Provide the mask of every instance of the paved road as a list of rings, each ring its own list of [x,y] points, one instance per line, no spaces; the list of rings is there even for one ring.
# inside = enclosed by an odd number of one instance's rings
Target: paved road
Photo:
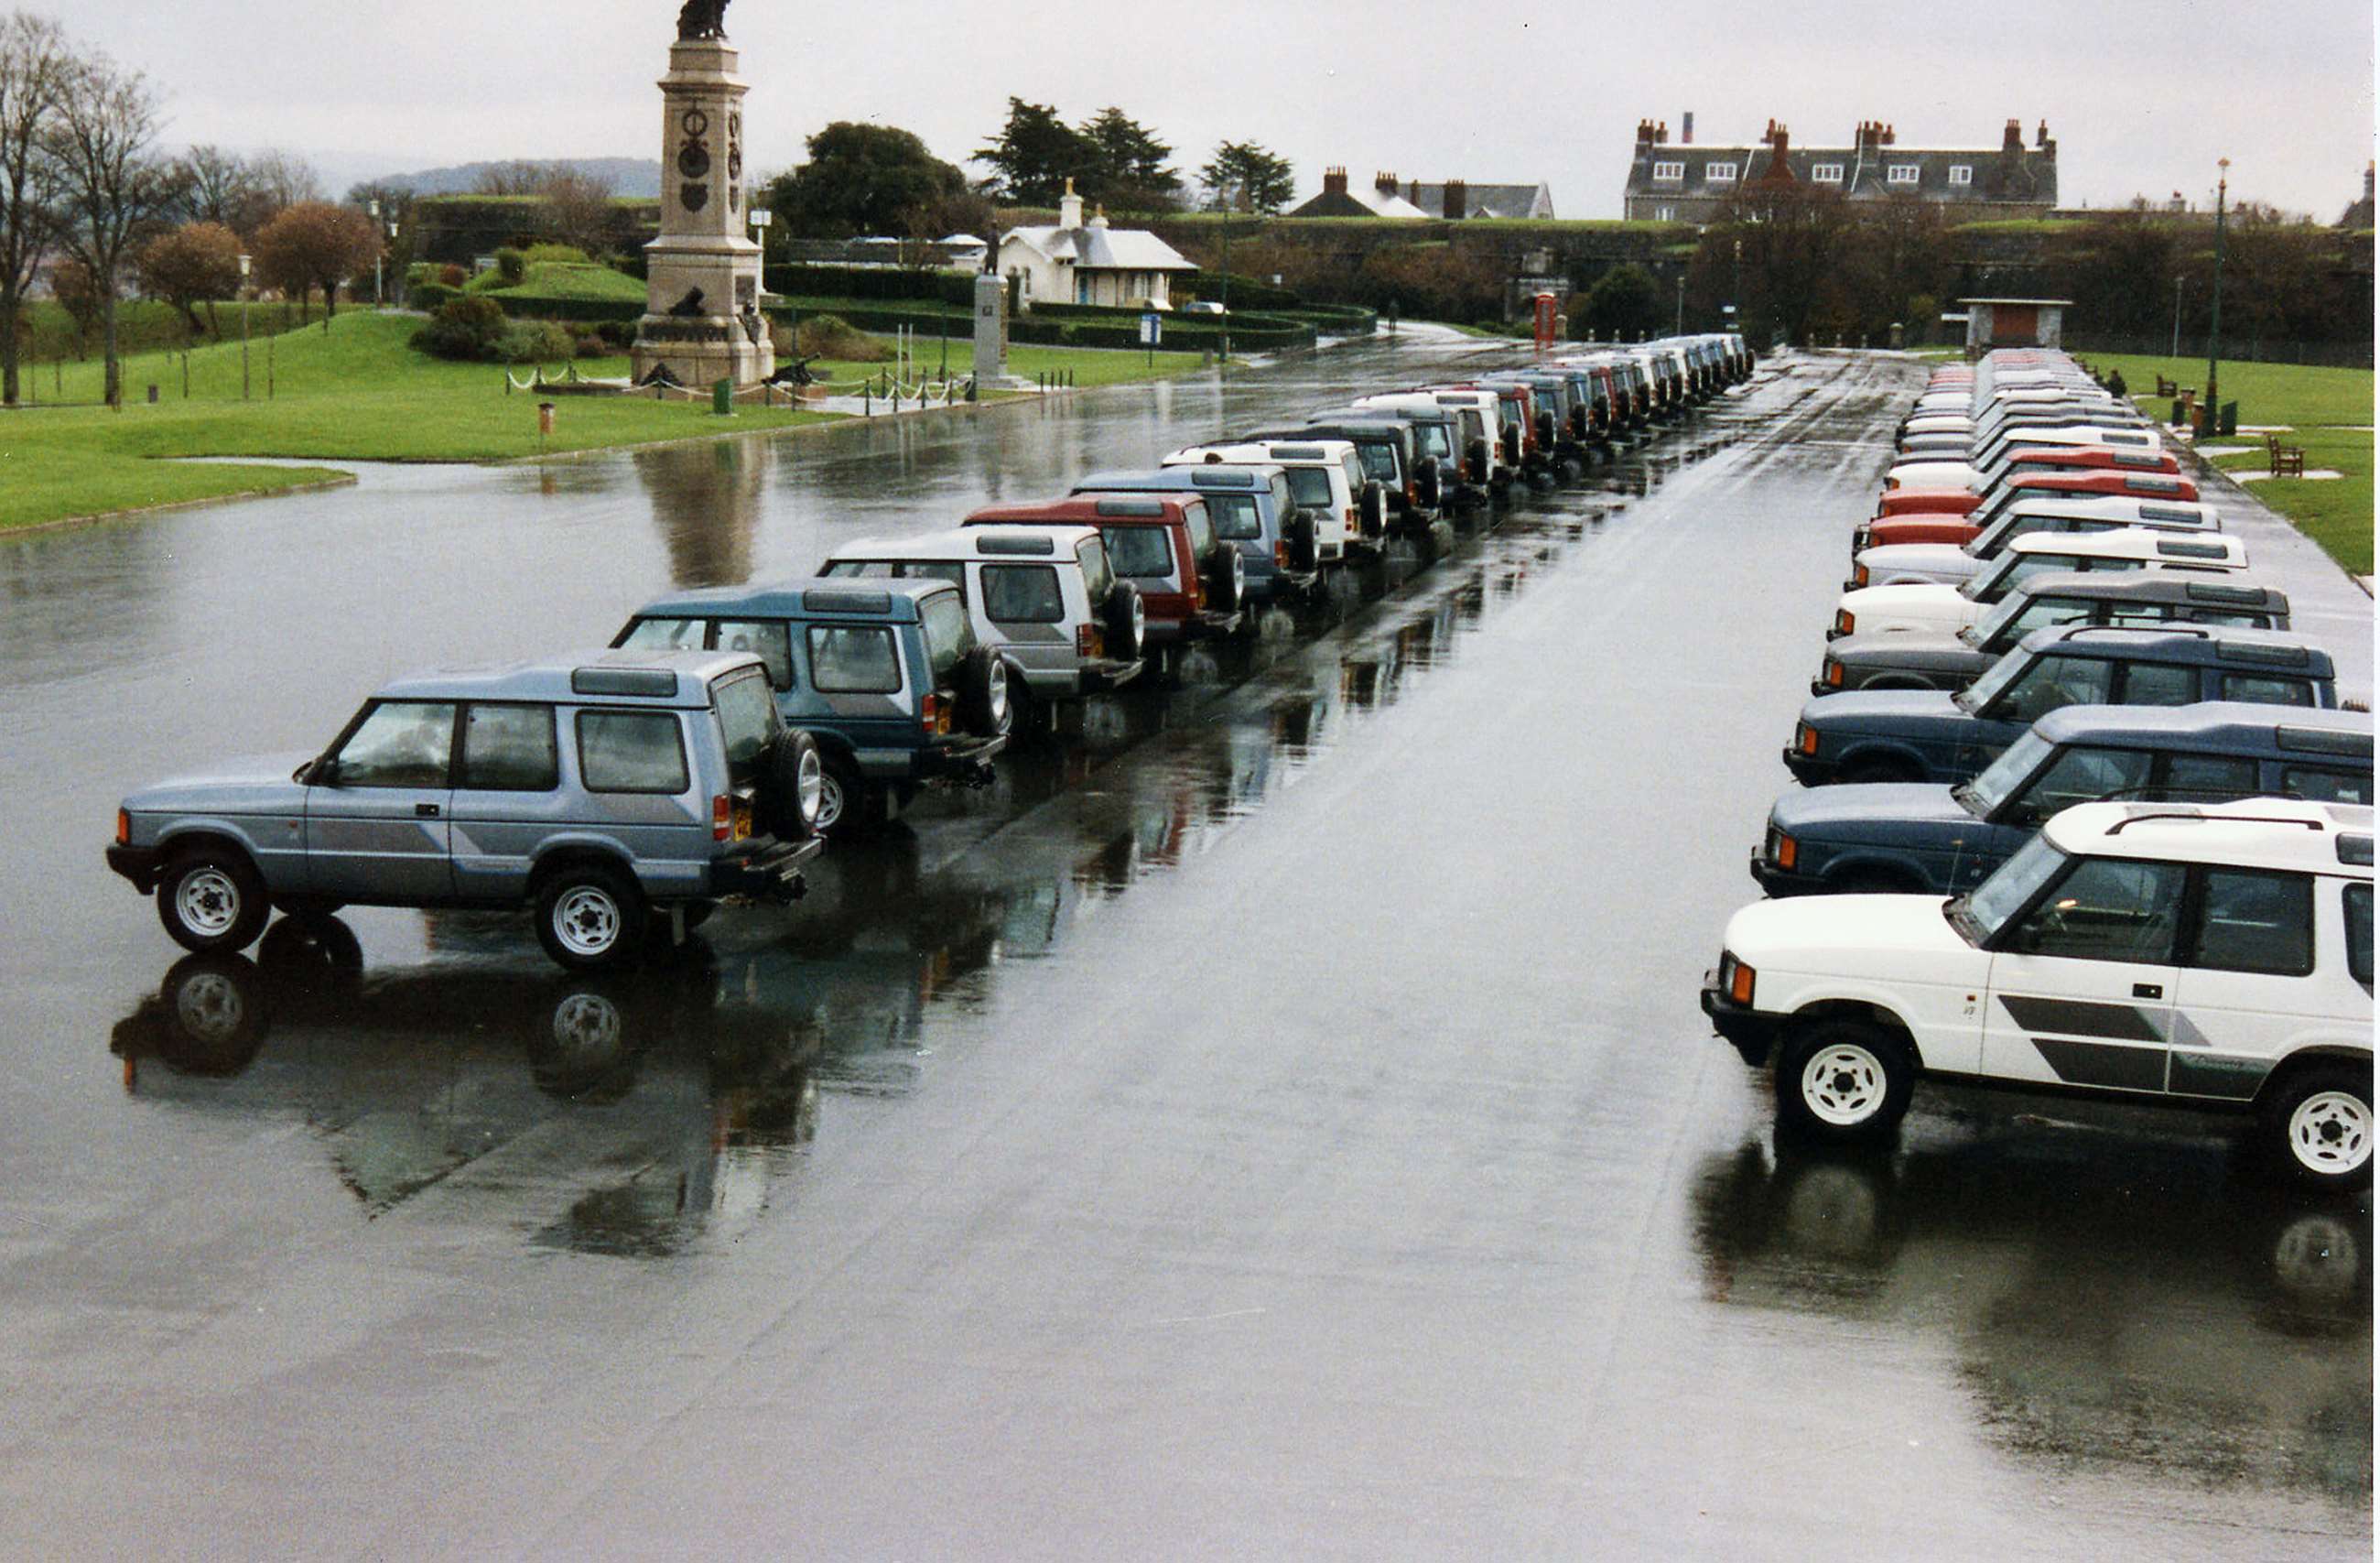
[[[654,588],[803,568],[835,541],[1035,494],[1253,417],[1470,360],[1477,348],[1405,343],[1014,411],[534,469],[371,474],[362,488],[15,543],[0,552],[12,915],[0,929],[14,1068],[0,1089],[0,1553],[555,1556],[804,1551],[846,1557],[1366,1556],[2369,1556],[2372,1426],[2368,1207],[2293,1206],[2235,1168],[2223,1145],[2125,1122],[1969,1117],[1926,1093],[1891,1157],[1820,1159],[1772,1148],[1766,1087],[1706,1032],[1693,993],[1744,877],[1856,514],[1919,372],[1888,357],[1804,358],[1571,492],[1526,503],[1447,564],[1157,694],[1102,708],[1085,745],[1023,756],[994,794],[932,804],[892,840],[833,854],[796,915],[722,914],[707,959],[604,984],[560,980],[513,921],[358,911],[359,980],[289,963],[184,962],[97,860],[111,800],[128,785],[201,756],[320,742],[376,678],[422,661],[599,639]]]

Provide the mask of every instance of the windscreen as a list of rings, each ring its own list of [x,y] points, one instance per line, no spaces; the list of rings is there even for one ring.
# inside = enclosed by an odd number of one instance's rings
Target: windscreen
[[[2065,867],[2068,856],[2051,844],[2046,835],[2037,835],[1965,898],[1966,911],[1975,920],[1985,938],[1995,934],[2034,898],[2034,895]]]
[[[2029,728],[2006,749],[1969,783],[1962,800],[1976,816],[1988,818],[2034,771],[2040,761],[2054,746]]]

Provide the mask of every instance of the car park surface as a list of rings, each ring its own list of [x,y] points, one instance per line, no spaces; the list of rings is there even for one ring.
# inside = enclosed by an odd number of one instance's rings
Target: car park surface
[[[370,472],[360,489],[10,543],[7,792],[25,816],[21,872],[79,891],[0,929],[16,1012],[0,1203],[15,1438],[0,1475],[11,1546],[180,1554],[237,1535],[263,1553],[318,1549],[327,1512],[356,1548],[419,1554],[732,1551],[775,1544],[844,1555],[1227,1554],[1520,1555],[1944,1551],[1983,1533],[2030,1557],[2369,1552],[2369,1215],[2289,1206],[2239,1175],[2219,1141],[1963,1117],[1922,1092],[1897,1158],[1778,1156],[1766,1087],[1708,1039],[1685,994],[1744,887],[1738,849],[1776,790],[1776,725],[1807,678],[1842,543],[1917,371],[1891,358],[1798,357],[1402,580],[1203,688],[1093,696],[1083,746],[1004,753],[994,789],[923,800],[885,840],[821,857],[798,919],[725,910],[707,925],[706,1010],[653,986],[574,1002],[505,920],[358,911],[362,989],[320,1001],[194,972],[174,1007],[212,1025],[250,995],[275,1014],[254,1056],[111,1051],[117,1024],[166,1003],[172,954],[91,851],[117,784],[243,719],[260,749],[320,739],[305,718],[377,684],[431,636],[525,653],[567,624],[599,636],[657,590],[785,577],[849,541],[1020,495],[1353,394],[1499,360],[1408,331],[1397,345],[972,416],[492,471]],[[1581,720],[1544,698],[1583,647],[1641,648]],[[1896,1478],[1853,1507],[1836,1496],[1846,1451],[1884,1451]],[[2362,629],[2288,577],[2295,621],[2343,638]],[[512,1042],[562,1014],[583,1069]],[[1545,819],[1627,822],[1545,851]],[[1727,636],[1675,635],[1724,604]]]

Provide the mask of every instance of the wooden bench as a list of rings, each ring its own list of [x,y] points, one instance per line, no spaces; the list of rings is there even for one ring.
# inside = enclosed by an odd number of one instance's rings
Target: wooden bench
[[[2287,476],[2303,477],[2305,472],[2305,452],[2301,446],[2282,445],[2275,433],[2267,433],[2265,436],[2270,474],[2275,477]]]
[[[2156,377],[2155,397],[2169,399],[2180,395],[2177,383],[2159,373]]]

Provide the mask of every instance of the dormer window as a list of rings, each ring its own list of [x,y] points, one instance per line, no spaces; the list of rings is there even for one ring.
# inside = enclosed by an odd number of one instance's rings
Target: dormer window
[[[1683,182],[1685,165],[1682,161],[1674,162],[1656,162],[1652,167],[1652,178],[1658,182]]]
[[[1888,165],[1887,177],[1888,186],[1917,185],[1920,176],[1920,165],[1912,164],[1894,164]]]
[[[1844,175],[1844,165],[1839,163],[1821,163],[1811,165],[1810,176],[1812,182],[1825,184],[1841,184]]]
[[[1732,162],[1713,162],[1705,166],[1705,177],[1707,183],[1732,183],[1737,179],[1738,165]]]

